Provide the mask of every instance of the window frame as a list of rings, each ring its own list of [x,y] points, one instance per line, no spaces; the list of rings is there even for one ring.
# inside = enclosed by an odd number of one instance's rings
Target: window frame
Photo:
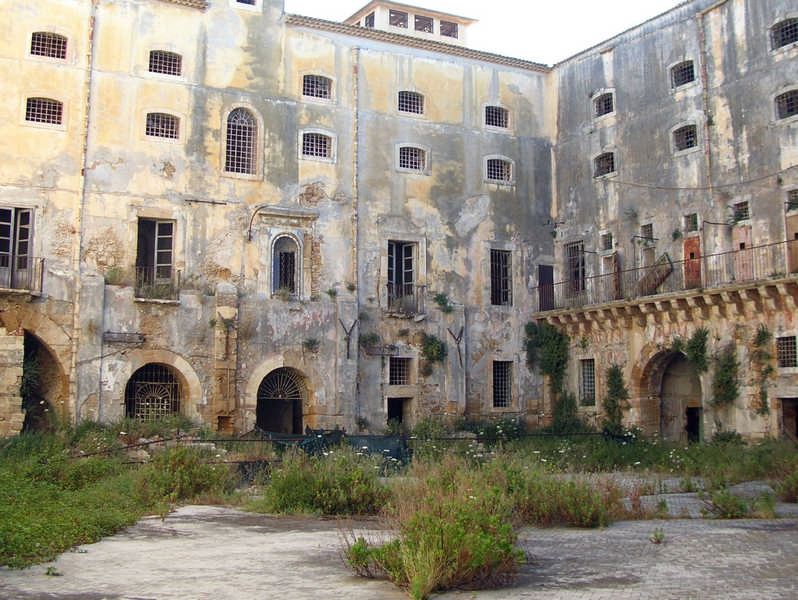
[[[222,150],[220,158],[221,163],[220,168],[222,176],[241,179],[256,180],[261,178],[262,171],[263,125],[262,119],[258,111],[253,107],[247,104],[236,104],[229,107],[223,114],[221,126],[221,145]],[[228,170],[227,168],[228,162],[227,157],[229,148],[228,131],[229,121],[234,112],[240,110],[246,111],[253,117],[255,126],[255,138],[253,146],[253,172],[243,172]]]
[[[794,369],[798,368],[798,357],[796,353],[798,346],[796,340],[796,336],[794,335],[783,335],[775,337],[776,357],[776,364],[779,369]],[[784,363],[792,363],[790,364],[782,364]]]
[[[432,35],[436,34],[435,33],[435,19],[426,15],[414,14],[413,17],[413,32]],[[429,30],[423,28],[419,28],[419,20],[428,21]]]
[[[70,62],[72,54],[72,44],[68,35],[64,33],[50,29],[39,29],[28,33],[27,40],[26,56],[38,60],[42,60],[50,62],[62,63]],[[33,36],[38,34],[53,36],[63,39],[64,43],[64,56],[52,56],[45,54],[33,53]]]
[[[698,80],[696,61],[690,58],[679,61],[669,66],[670,89],[673,91],[681,90],[696,84]],[[687,65],[688,65],[692,73],[692,79],[678,83],[676,75],[684,72]]]
[[[388,12],[388,26],[392,28],[399,29],[409,30],[410,20],[410,14],[409,12],[391,8]],[[401,24],[403,15],[403,21],[404,24]]]
[[[514,380],[514,361],[504,359],[496,358],[491,361],[491,408],[495,410],[504,410],[514,407],[514,402],[513,386]]]
[[[183,125],[185,120],[178,114],[167,110],[154,108],[144,111],[144,121],[143,136],[146,140],[156,142],[175,143],[181,141],[184,137]],[[150,115],[159,115],[171,117],[177,121],[177,136],[171,137],[152,135],[147,133],[149,119]]]
[[[395,170],[399,172],[418,175],[429,175],[431,159],[429,148],[421,145],[409,143],[400,143],[395,145]],[[421,169],[412,168],[401,165],[402,159],[402,153],[403,149],[414,149],[422,153],[424,165]]]
[[[28,127],[58,131],[65,131],[68,116],[67,103],[60,98],[34,92],[29,95],[24,95],[21,99],[21,117],[20,124]],[[34,100],[42,100],[60,104],[60,121],[56,123],[52,122],[33,120],[28,120],[28,102]]]
[[[16,290],[41,291],[40,283],[31,280],[37,268],[36,264],[41,260],[35,256],[34,247],[36,237],[36,215],[37,207],[14,204],[1,204],[0,210],[9,211],[9,221],[2,221],[9,227],[9,233],[0,244],[8,246],[8,250],[0,253],[0,265],[8,264],[0,267],[0,289],[9,290]]]
[[[503,155],[489,155],[484,157],[483,162],[483,182],[494,185],[511,186],[515,185],[516,181],[515,178],[516,170],[514,161],[508,157]],[[503,179],[490,178],[490,168],[491,162],[500,161],[505,167],[509,168],[509,178]]]
[[[585,241],[582,239],[570,241],[563,244],[563,263],[565,270],[566,292],[570,298],[585,293],[587,280],[587,265],[585,247]],[[576,252],[571,252],[572,248]]]
[[[618,172],[618,165],[615,157],[616,153],[615,150],[605,150],[593,157],[591,162],[592,170],[592,176],[594,180],[598,180],[615,176]],[[611,170],[599,172],[600,162],[603,159],[609,155],[612,159],[612,166]]]
[[[324,72],[314,71],[309,72],[304,72],[300,74],[299,84],[300,86],[300,97],[305,101],[326,104],[330,104],[335,102],[335,78]],[[329,85],[329,96],[323,96],[309,95],[305,93],[305,80],[310,77],[313,77],[326,80]]]
[[[489,253],[490,306],[496,306],[513,307],[513,261],[512,250],[504,248],[491,247]]]
[[[298,157],[300,160],[335,163],[337,158],[337,138],[333,132],[321,129],[303,129],[298,132]],[[320,156],[309,154],[305,154],[305,135],[324,136],[328,141],[328,152],[326,156]]]
[[[591,407],[596,405],[597,395],[595,369],[595,358],[584,358],[579,360],[579,402],[580,406]]]
[[[415,90],[404,89],[397,91],[396,102],[396,110],[399,115],[417,117],[415,118],[425,117],[426,99],[424,94]],[[420,110],[407,110],[408,105],[418,103],[420,106]],[[403,109],[403,105],[406,107]]]
[[[482,108],[483,126],[488,130],[506,132],[512,129],[511,122],[511,111],[506,107],[497,103],[485,103]],[[488,122],[488,110],[496,110],[501,115],[503,111],[505,125],[496,125]]]
[[[700,150],[700,134],[698,125],[694,122],[685,122],[677,125],[670,130],[670,138],[673,155],[681,155],[691,153]],[[688,129],[692,129],[694,144],[690,146],[680,147],[677,136],[681,134],[687,135],[686,133]]]
[[[304,260],[303,262],[304,250],[300,238],[292,232],[284,231],[275,234],[270,241],[269,247],[270,251],[269,290],[272,297],[279,296],[283,288],[280,284],[283,279],[280,260],[277,247],[281,240],[288,240],[294,245],[293,270],[293,290],[289,289],[289,294],[291,299],[303,298],[304,280]]]
[[[593,121],[599,121],[606,120],[617,114],[617,101],[614,88],[605,88],[596,91],[591,97],[590,102],[590,110]],[[599,113],[598,109],[600,100],[606,97],[610,97],[612,104],[612,108],[608,111]]]
[[[247,1],[237,0],[229,0],[230,6],[233,8],[245,11],[252,12],[258,12],[262,11],[262,0],[252,0],[252,4]]]
[[[768,35],[770,43],[770,52],[781,52],[798,46],[798,17],[794,14],[790,14],[776,20],[768,29]],[[796,37],[790,41],[776,45],[775,32],[776,28],[782,26],[789,27],[791,26],[796,29]]]
[[[149,216],[141,214],[136,216],[136,228],[135,285],[135,297],[143,299],[175,300],[178,293],[176,259],[178,238],[176,220]],[[153,245],[148,249],[142,249],[143,231],[142,226],[144,222],[152,223],[153,238],[149,241]],[[159,286],[168,286],[170,292],[163,296],[159,293],[152,294]],[[169,248],[162,248],[159,241],[167,238],[171,240]],[[161,231],[162,225],[171,227],[171,232],[167,234]],[[151,277],[147,272],[143,269],[152,270]],[[168,261],[163,260],[168,253]],[[168,273],[164,274],[165,269]]]
[[[454,39],[459,39],[459,23],[442,19],[439,22],[439,36]],[[445,28],[450,33],[444,33]]]
[[[700,221],[699,216],[697,212],[691,212],[683,215],[683,223],[685,234],[697,234],[700,230]]]
[[[147,67],[146,71],[148,75],[173,80],[181,80],[185,79],[185,63],[183,54],[173,49],[167,48],[159,47],[157,48],[150,48],[147,54]],[[179,73],[173,73],[166,71],[155,71],[151,70],[153,63],[153,54],[162,54],[164,58],[169,57],[177,57],[179,60]]]
[[[413,385],[413,358],[410,356],[392,356],[389,357],[388,363],[387,384],[391,386],[404,386]]]
[[[798,88],[793,87],[783,90],[773,96],[774,116],[776,123],[788,123],[798,120]],[[780,98],[788,98],[791,100],[796,109],[794,113],[784,116],[780,116]]]

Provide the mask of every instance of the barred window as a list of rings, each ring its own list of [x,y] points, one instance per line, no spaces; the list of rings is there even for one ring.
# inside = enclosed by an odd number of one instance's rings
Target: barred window
[[[598,177],[615,172],[615,164],[614,153],[608,152],[597,156],[594,160],[594,177]]]
[[[160,113],[148,113],[146,116],[146,123],[145,134],[148,136],[173,139],[179,139],[179,118],[170,114]]]
[[[26,106],[25,121],[32,122],[61,125],[63,118],[63,103],[52,99],[46,98],[35,97],[26,99]]]
[[[225,163],[225,171],[231,173],[256,174],[257,121],[249,110],[242,108],[237,108],[230,113],[227,120]]]
[[[411,359],[406,357],[395,357],[391,356],[389,363],[389,385],[406,385],[410,384],[410,373]]]
[[[508,182],[512,181],[512,165],[511,161],[503,159],[493,158],[486,161],[486,179],[489,181],[504,182]]]
[[[423,114],[424,110],[424,96],[420,93],[409,91],[400,91],[398,94],[398,111],[419,114]]]
[[[426,152],[420,148],[412,146],[403,146],[399,148],[399,168],[422,172],[426,169]]]
[[[310,157],[331,158],[331,153],[332,141],[330,137],[319,133],[304,133],[302,137],[302,155],[306,157]]]
[[[330,99],[332,90],[332,79],[319,75],[308,74],[303,76],[303,88],[302,92],[303,96],[324,99]]]
[[[580,361],[580,401],[583,406],[591,406],[595,405],[596,401],[595,374],[595,364],[594,359],[584,359]]]
[[[600,95],[594,99],[594,117],[599,117],[614,112],[614,100],[612,92],[608,92]]]
[[[152,50],[149,55],[149,72],[174,76],[178,76],[182,75],[182,55],[173,52],[162,50]]]
[[[749,203],[746,201],[743,202],[735,203],[733,207],[733,213],[734,221],[739,221],[749,219],[750,217]]]
[[[795,367],[798,366],[798,362],[796,360],[796,336],[788,336],[786,337],[780,337],[776,339],[777,361],[778,367],[783,368]]]
[[[30,52],[31,55],[41,56],[60,59],[66,59],[67,55],[67,37],[58,34],[49,32],[34,32],[31,37]]]
[[[427,16],[415,15],[414,20],[415,30],[428,33],[433,33],[433,19]]]
[[[787,210],[790,211],[794,210],[798,210],[798,189],[788,190],[787,197]]]
[[[601,235],[601,249],[604,251],[612,250],[614,241],[612,233],[606,233]]]
[[[485,106],[485,125],[494,127],[507,128],[509,120],[509,113],[507,109],[499,106]]]
[[[458,38],[458,23],[442,20],[440,22],[440,35],[445,37]]]
[[[136,371],[127,382],[125,390],[125,411],[128,418],[149,422],[161,420],[180,413],[181,398],[183,394],[179,380],[174,370],[168,365],[153,363],[149,363]]]
[[[493,361],[493,408],[506,408],[511,406],[512,361]]]
[[[568,281],[567,292],[570,294],[577,294],[585,291],[586,267],[585,258],[584,244],[582,240],[566,244],[564,247],[564,252],[567,265],[567,275]]]
[[[784,119],[798,114],[798,90],[791,90],[776,97],[775,101],[777,117],[779,119]]]
[[[402,11],[391,9],[389,12],[389,24],[392,26],[402,28],[408,28],[408,13]]]
[[[698,231],[698,217],[697,213],[692,213],[684,216],[684,224],[686,232],[693,232]]]
[[[696,125],[693,124],[687,125],[674,130],[673,134],[674,146],[677,151],[686,150],[697,146],[697,129]]]
[[[652,242],[654,241],[653,230],[653,224],[651,223],[641,225],[640,230],[640,237],[645,241]]]
[[[776,49],[798,42],[798,18],[789,18],[774,25],[771,30],[772,49]]]
[[[695,74],[694,65],[692,60],[688,60],[675,65],[671,70],[671,82],[672,88],[676,88],[692,82],[695,80]]]
[[[491,304],[499,306],[503,305],[508,306],[512,304],[512,287],[511,252],[506,250],[490,249],[490,256],[491,296]]]

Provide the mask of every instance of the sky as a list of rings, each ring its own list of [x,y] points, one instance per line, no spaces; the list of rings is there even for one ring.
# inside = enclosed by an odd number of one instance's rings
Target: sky
[[[469,29],[468,44],[472,48],[546,64],[554,64],[667,10],[683,2],[682,0],[419,0],[398,0],[404,3],[479,20]],[[285,0],[285,12],[334,21],[342,21],[367,4],[369,0]]]

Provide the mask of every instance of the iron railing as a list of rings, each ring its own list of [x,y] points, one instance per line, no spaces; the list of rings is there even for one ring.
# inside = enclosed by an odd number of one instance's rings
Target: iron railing
[[[25,291],[33,293],[41,293],[43,280],[44,267],[44,258],[26,256],[22,257],[5,254],[0,256],[0,289]]]
[[[156,267],[135,267],[135,294],[137,298],[168,300],[178,300],[180,291],[181,275],[180,271],[168,266],[160,266]]]
[[[781,278],[798,272],[798,240],[789,240],[749,248],[674,261],[665,253],[653,265],[608,273],[590,277],[578,278],[538,287],[532,290],[535,305],[540,312],[577,308],[623,300],[632,300],[640,297],[699,289],[712,289],[761,280]]]
[[[407,284],[403,284],[387,283],[388,312],[411,315],[418,314],[423,312],[423,308],[420,304],[422,295],[420,292],[424,288],[411,283]]]

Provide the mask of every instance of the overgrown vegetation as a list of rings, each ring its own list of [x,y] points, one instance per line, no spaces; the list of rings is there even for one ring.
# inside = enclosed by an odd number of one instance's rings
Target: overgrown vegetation
[[[544,322],[539,325],[534,322],[528,322],[525,327],[526,339],[525,344],[527,365],[531,370],[538,366],[541,373],[549,377],[550,390],[553,395],[561,393],[569,356],[569,339],[567,335],[549,323]]]
[[[773,357],[768,348],[772,335],[768,328],[764,324],[760,324],[752,341],[753,345],[753,349],[751,353],[751,360],[755,375],[755,383],[758,389],[757,401],[754,407],[754,412],[761,416],[767,415],[770,409],[768,401],[768,381],[775,371],[771,362]]]
[[[614,435],[619,435],[623,433],[623,412],[629,408],[629,394],[624,381],[621,366],[614,364],[607,369],[607,393],[602,404],[604,413],[603,428],[610,433]]]
[[[733,405],[739,394],[739,383],[738,379],[739,363],[737,359],[735,346],[729,345],[721,351],[716,361],[712,384],[712,405],[715,407],[725,407]]]

